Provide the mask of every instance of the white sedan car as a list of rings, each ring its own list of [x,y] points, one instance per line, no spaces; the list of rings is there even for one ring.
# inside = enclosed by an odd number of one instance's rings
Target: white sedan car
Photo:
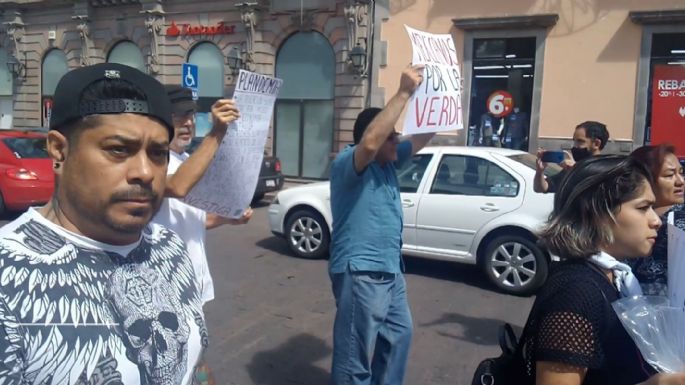
[[[536,243],[536,233],[544,223],[553,207],[553,194],[538,194],[533,191],[535,156],[521,151],[497,148],[449,146],[451,147],[426,147],[397,171],[401,192],[401,201],[404,215],[403,254],[480,265],[489,279],[499,288],[512,294],[529,294],[539,287],[547,277],[550,255]],[[269,216],[272,233],[285,238],[290,248],[296,255],[306,258],[321,258],[327,256],[332,226],[329,183],[321,182],[292,188],[279,192],[269,209]],[[547,168],[547,177],[558,173],[560,168],[554,165]]]

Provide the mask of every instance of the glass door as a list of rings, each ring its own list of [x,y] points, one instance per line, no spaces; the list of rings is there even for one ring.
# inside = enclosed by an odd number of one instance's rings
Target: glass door
[[[335,57],[332,47],[326,38],[318,32],[301,32],[295,34],[286,40],[278,52],[276,63],[276,76],[285,80],[276,104],[275,135],[275,155],[281,160],[283,175],[313,179],[327,179],[328,175],[332,149],[334,126],[334,105]]]
[[[522,38],[498,38],[474,39],[473,50],[471,89],[470,118],[467,145],[482,146],[503,147],[527,151],[530,131],[530,121],[535,71],[536,37],[524,37]]]

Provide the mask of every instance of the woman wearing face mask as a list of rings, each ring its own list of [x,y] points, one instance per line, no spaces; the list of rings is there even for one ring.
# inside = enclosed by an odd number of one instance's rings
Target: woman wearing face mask
[[[563,181],[555,197],[554,208],[547,225],[541,234],[541,239],[551,252],[563,259],[538,293],[520,342],[524,353],[518,356],[518,366],[525,372],[520,383],[534,383],[538,385],[628,385],[685,384],[685,374],[655,375],[655,371],[642,357],[637,347],[621,324],[610,303],[622,297],[640,293],[640,287],[629,267],[615,259],[649,255],[662,222],[652,208],[655,198],[649,183],[649,173],[643,165],[630,157],[612,155],[591,158],[577,164]]]
[[[667,234],[668,223],[673,224],[685,231],[685,215],[684,204],[685,181],[683,177],[683,168],[675,154],[674,146],[667,144],[652,146],[643,146],[633,151],[630,156],[642,163],[651,173],[650,182],[656,198],[655,211],[661,218],[663,224],[659,229],[656,243],[652,252],[647,258],[635,259],[629,261],[634,273],[638,279],[645,295],[667,295],[667,247],[668,243]]]

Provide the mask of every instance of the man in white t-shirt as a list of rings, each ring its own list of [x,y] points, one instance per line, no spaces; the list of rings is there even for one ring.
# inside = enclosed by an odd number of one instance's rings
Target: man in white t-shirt
[[[252,211],[249,207],[241,219],[226,218],[191,206],[176,198],[184,198],[200,179],[210,164],[227,130],[228,125],[239,117],[239,112],[232,100],[220,99],[212,107],[213,127],[192,155],[185,151],[195,134],[195,121],[196,105],[192,98],[192,90],[178,86],[167,86],[166,89],[173,107],[172,117],[175,131],[174,137],[170,144],[170,152],[167,181],[167,196],[153,221],[169,228],[176,232],[186,243],[190,258],[193,264],[203,303],[211,301],[214,297],[214,288],[208,265],[205,246],[206,229],[214,228],[223,224],[245,224],[251,217]]]
[[[155,79],[131,67],[113,63],[105,63],[75,69],[64,75],[57,85],[47,141],[47,151],[53,162],[56,184],[52,199],[44,208],[32,209],[0,229],[0,384],[54,384],[191,385],[207,343],[207,335],[202,306],[185,245],[175,232],[149,222],[159,208],[164,195],[169,143],[173,134],[170,103],[162,85]]]
[[[170,145],[170,156],[169,165],[167,173],[171,175],[175,174],[180,165],[191,156],[185,151],[190,145],[195,135],[196,130],[195,121],[195,116],[197,112],[197,106],[195,102],[192,98],[192,91],[186,88],[174,85],[165,87],[173,107],[173,118],[175,129],[175,133]],[[206,138],[213,139],[215,135],[219,143],[225,134],[227,127],[227,123],[219,127],[213,124],[212,129]],[[231,112],[237,118],[238,112],[232,101],[219,100],[215,106],[226,106],[225,111],[228,116]],[[217,117],[213,115],[212,122],[216,124]]]

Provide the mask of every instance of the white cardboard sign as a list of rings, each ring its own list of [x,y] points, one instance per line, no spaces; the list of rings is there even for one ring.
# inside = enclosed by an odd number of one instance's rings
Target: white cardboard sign
[[[238,218],[250,204],[257,184],[263,158],[265,145],[274,108],[274,104],[283,83],[281,79],[247,71],[241,70],[238,76],[233,97],[240,112],[240,118],[229,127],[212,163],[203,177],[185,199],[187,203],[207,211],[231,218]]]
[[[455,46],[451,34],[433,34],[413,29],[405,25],[413,48],[412,65],[425,64],[423,83],[417,89],[409,102],[408,110],[406,115],[403,133],[407,135],[463,129],[463,118],[461,98],[462,82]]]

